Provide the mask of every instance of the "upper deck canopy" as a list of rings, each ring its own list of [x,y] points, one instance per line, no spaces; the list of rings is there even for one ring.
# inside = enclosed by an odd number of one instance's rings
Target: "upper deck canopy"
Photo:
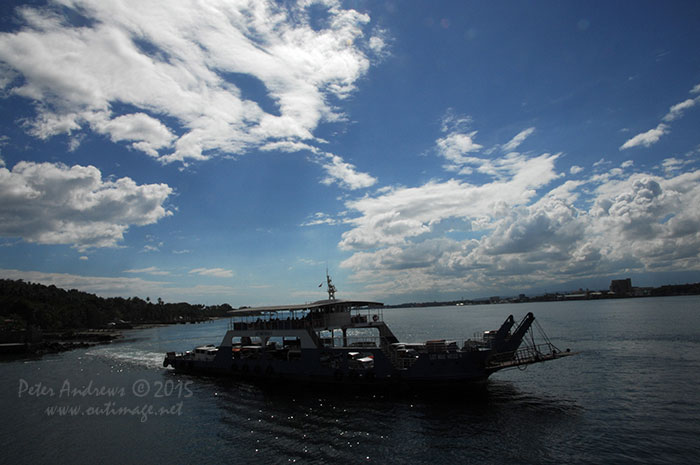
[[[369,307],[379,307],[384,305],[380,302],[334,299],[332,300],[323,300],[305,304],[274,306],[256,307],[246,308],[229,311],[228,313],[233,316],[254,316],[278,312],[306,310],[317,311],[322,311],[326,309],[332,309],[336,311],[346,311],[354,308]]]

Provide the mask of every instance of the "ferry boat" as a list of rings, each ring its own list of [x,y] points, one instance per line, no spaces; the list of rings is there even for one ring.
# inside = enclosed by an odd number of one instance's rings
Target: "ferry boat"
[[[483,382],[492,374],[500,370],[553,360],[573,354],[569,349],[562,351],[555,347],[542,331],[542,342],[536,343],[532,330],[535,317],[529,312],[517,326],[511,314],[497,330],[486,331],[478,337],[463,342],[441,339],[430,340],[420,343],[401,343],[383,320],[383,304],[378,302],[335,299],[336,289],[327,273],[328,299],[306,304],[237,309],[232,311],[228,330],[219,346],[205,345],[183,353],[167,352],[163,363],[164,367],[172,366],[177,371],[264,381],[327,383],[339,385],[396,385],[420,387],[453,386]]]

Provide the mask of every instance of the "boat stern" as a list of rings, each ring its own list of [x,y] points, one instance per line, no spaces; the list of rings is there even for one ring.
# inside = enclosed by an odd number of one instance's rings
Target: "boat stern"
[[[173,366],[174,368],[174,361],[176,357],[176,353],[174,352],[167,352],[163,362],[163,367]]]

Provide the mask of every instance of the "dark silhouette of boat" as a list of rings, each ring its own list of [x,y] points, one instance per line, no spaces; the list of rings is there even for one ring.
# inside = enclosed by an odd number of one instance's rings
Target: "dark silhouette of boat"
[[[482,382],[497,371],[561,358],[572,354],[571,350],[559,351],[541,331],[542,342],[536,343],[532,330],[535,317],[529,312],[517,326],[511,314],[499,329],[485,332],[477,338],[467,340],[460,344],[456,341],[437,339],[419,343],[401,343],[384,321],[382,304],[378,302],[335,299],[336,288],[327,274],[328,299],[308,304],[247,308],[232,311],[228,330],[219,345],[202,346],[181,354],[167,353],[163,364],[179,371],[256,380],[347,385],[428,387],[457,386]]]

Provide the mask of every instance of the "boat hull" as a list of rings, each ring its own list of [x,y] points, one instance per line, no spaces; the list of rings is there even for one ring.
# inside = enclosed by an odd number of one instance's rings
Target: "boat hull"
[[[401,385],[415,387],[457,386],[466,384],[483,383],[491,373],[486,367],[487,353],[479,351],[470,352],[422,354],[411,362],[411,366],[404,368],[396,368],[396,362],[391,361],[381,349],[363,350],[361,354],[372,361],[366,364],[354,363],[352,356],[358,352],[354,349],[335,349],[322,351],[304,350],[294,360],[280,360],[270,357],[236,359],[227,355],[227,349],[221,348],[213,360],[197,360],[181,355],[168,354],[164,361],[164,366],[171,366],[178,372],[211,376],[222,376],[236,379],[288,384],[292,383],[345,385],[354,386],[394,386]]]

